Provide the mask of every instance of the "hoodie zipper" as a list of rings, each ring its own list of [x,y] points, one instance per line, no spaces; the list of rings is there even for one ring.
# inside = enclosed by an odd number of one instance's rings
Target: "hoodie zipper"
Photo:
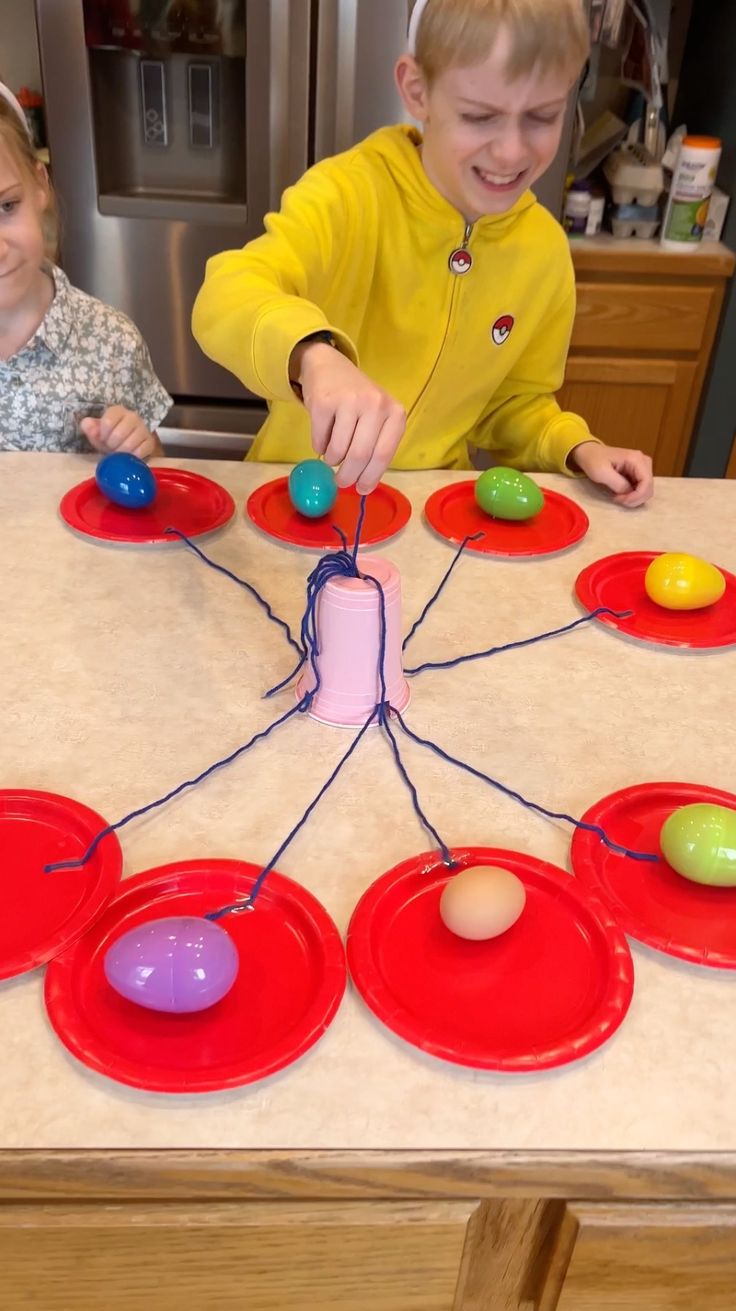
[[[472,270],[473,258],[468,248],[474,227],[473,222],[466,222],[462,243],[451,252],[448,262],[451,272],[457,276],[461,276]]]
[[[474,223],[466,222],[462,244],[452,252],[448,261],[451,271],[456,275],[452,288],[450,305],[442,341],[432,369],[422,389],[408,412],[407,421],[410,419],[420,405],[433,379],[444,350],[453,316],[458,292],[458,283],[460,279],[457,269],[453,269],[453,262],[461,251],[470,257],[470,262],[465,269],[460,269],[460,273],[468,272],[472,266],[472,257],[467,249],[474,229]]]

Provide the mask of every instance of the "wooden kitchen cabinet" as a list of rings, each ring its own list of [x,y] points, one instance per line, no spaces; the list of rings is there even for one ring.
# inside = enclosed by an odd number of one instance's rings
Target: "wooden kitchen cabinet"
[[[132,1152],[0,1153],[0,1303],[5,1311],[35,1306],[44,1311],[276,1311],[587,1311],[730,1311],[736,1304],[736,1159],[616,1154],[443,1154],[387,1153]]]
[[[596,435],[609,444],[639,448],[652,456],[656,475],[681,475],[684,470],[728,283],[734,269],[734,255],[722,245],[705,246],[692,255],[671,254],[652,242],[625,242],[603,237],[571,244],[577,283],[578,306],[565,381],[558,398],[563,408],[583,415]]]
[[[731,1311],[736,1303],[736,1206],[668,1204],[634,1206],[569,1203],[557,1236],[557,1247],[547,1283],[537,1305],[537,1311],[693,1311],[696,1307],[709,1311]]]
[[[205,1311],[287,1311],[374,1311],[452,1311],[469,1221],[478,1205],[465,1200],[425,1202],[356,1202],[347,1204],[241,1203],[198,1204],[133,1202],[101,1206],[41,1204],[0,1207],[0,1260],[3,1311],[18,1311],[32,1304],[46,1311]]]

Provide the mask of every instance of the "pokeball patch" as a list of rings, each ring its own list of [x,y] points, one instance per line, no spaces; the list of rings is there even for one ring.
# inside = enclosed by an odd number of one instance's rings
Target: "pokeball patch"
[[[493,342],[498,346],[502,346],[508,340],[515,323],[514,317],[510,315],[505,315],[496,320],[492,328],[491,333]]]

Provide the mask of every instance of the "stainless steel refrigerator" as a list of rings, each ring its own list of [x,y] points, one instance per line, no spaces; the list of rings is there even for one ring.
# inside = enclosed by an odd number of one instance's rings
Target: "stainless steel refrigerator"
[[[219,432],[255,432],[263,416],[263,404],[248,395],[234,377],[205,358],[191,337],[189,315],[210,254],[242,245],[262,230],[263,216],[312,161],[347,148],[382,124],[401,121],[404,113],[393,83],[393,62],[406,45],[409,0],[35,0],[53,180],[62,206],[62,262],[73,283],[130,314],[147,340],[157,372],[176,401],[174,426],[197,430],[196,445],[215,447]],[[559,215],[570,148],[572,105],[559,158],[534,190]]]

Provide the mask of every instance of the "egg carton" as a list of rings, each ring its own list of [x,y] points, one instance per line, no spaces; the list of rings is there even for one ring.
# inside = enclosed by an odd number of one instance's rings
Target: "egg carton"
[[[614,204],[638,204],[644,206],[654,206],[664,191],[664,175],[662,167],[644,147],[636,143],[627,143],[612,153],[605,162],[604,172],[612,191]]]
[[[660,217],[658,205],[647,206],[632,204],[622,204],[613,209],[610,214],[612,231],[615,237],[623,239],[634,237],[641,239],[650,239],[655,236],[660,224]]]
[[[628,239],[633,237],[644,240],[651,239],[656,235],[659,225],[659,221],[637,221],[612,219],[612,229],[614,237],[621,239]]]

